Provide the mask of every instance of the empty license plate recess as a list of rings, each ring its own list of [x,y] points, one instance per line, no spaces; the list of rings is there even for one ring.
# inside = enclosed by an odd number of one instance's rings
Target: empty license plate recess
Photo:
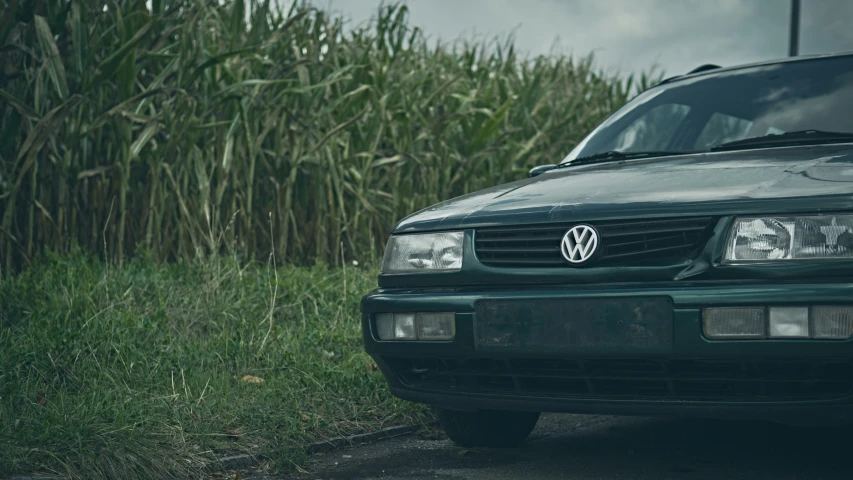
[[[475,303],[475,337],[478,351],[523,351],[535,354],[562,353],[587,354],[666,353],[672,350],[673,303],[670,297],[623,297],[613,298],[494,300],[480,300]]]

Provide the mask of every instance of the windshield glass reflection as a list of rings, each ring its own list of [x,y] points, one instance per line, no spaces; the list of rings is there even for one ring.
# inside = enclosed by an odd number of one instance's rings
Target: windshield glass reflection
[[[659,151],[706,151],[723,143],[775,134],[813,130],[853,134],[853,61],[853,55],[810,59],[710,73],[657,86],[639,95],[601,124],[567,155],[563,162],[609,151],[632,152]]]

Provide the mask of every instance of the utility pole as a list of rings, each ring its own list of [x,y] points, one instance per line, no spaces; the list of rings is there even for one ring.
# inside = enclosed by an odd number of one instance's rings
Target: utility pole
[[[790,21],[789,44],[789,56],[793,57],[798,55],[799,45],[800,15],[800,0],[791,0],[791,16]]]

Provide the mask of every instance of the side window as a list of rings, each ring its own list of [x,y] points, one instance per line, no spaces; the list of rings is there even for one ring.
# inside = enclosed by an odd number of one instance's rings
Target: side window
[[[714,113],[709,119],[696,141],[695,148],[701,150],[710,148],[719,144],[742,139],[747,137],[753,125],[753,122],[741,118],[720,113]]]
[[[646,112],[627,127],[612,141],[612,148],[607,149],[628,152],[666,150],[679,128],[690,111],[690,106],[679,104],[663,104],[655,107]]]

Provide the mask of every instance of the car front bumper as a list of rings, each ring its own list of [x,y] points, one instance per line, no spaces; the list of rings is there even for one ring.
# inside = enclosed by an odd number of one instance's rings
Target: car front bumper
[[[382,371],[393,394],[403,399],[454,409],[494,409],[630,415],[679,415],[724,418],[766,418],[798,423],[806,418],[844,421],[853,415],[853,340],[709,340],[702,334],[701,311],[703,307],[761,305],[772,306],[853,305],[853,283],[839,282],[820,284],[778,283],[740,283],[694,284],[673,282],[651,286],[635,285],[558,286],[379,289],[362,298],[362,322],[365,347]],[[499,343],[484,340],[483,303],[529,305],[535,317],[536,306],[547,302],[574,301],[580,305],[623,304],[640,299],[665,299],[672,313],[656,324],[666,326],[654,342],[632,341],[630,328],[613,337],[602,336],[602,325],[622,324],[622,319],[603,318],[595,331],[566,319],[555,320],[582,333],[563,346],[559,337],[552,341],[534,332],[526,315],[518,317],[521,327],[510,329]],[[456,312],[456,336],[452,342],[377,341],[372,315],[389,312]],[[596,310],[603,316],[624,315],[624,309]]]

